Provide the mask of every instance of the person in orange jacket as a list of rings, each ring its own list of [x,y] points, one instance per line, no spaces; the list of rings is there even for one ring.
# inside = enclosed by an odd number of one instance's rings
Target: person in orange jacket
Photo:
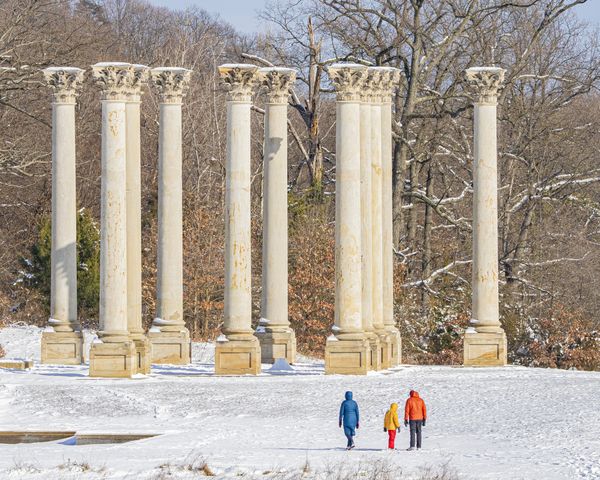
[[[415,436],[416,438],[416,448],[420,450],[422,443],[422,436],[421,429],[425,426],[426,422],[427,414],[425,402],[419,396],[418,392],[411,390],[405,405],[405,410],[404,423],[407,428],[410,424],[410,446],[407,450],[415,450]]]
[[[397,403],[392,403],[389,410],[386,413],[384,419],[384,432],[388,432],[388,449],[395,449],[395,444],[396,432],[400,430],[400,425],[397,412],[398,408]]]

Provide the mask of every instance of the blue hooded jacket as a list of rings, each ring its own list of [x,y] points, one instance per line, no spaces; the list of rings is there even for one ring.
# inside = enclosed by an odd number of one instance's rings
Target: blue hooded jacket
[[[359,409],[358,405],[356,401],[352,400],[352,396],[353,396],[351,391],[346,391],[345,396],[346,400],[341,403],[339,418],[341,424],[343,420],[343,426],[354,429],[359,423]]]

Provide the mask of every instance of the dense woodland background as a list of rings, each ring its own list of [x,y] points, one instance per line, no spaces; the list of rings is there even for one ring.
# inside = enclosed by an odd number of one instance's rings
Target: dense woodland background
[[[326,66],[339,59],[399,67],[403,75],[394,107],[394,239],[396,251],[396,319],[403,334],[405,362],[460,363],[462,356],[462,335],[470,314],[472,163],[472,108],[462,72],[466,67],[495,64],[507,69],[506,86],[499,99],[499,175],[501,310],[512,362],[530,365],[600,369],[600,96],[600,61],[597,32],[578,19],[574,9],[585,0],[275,0],[263,11],[264,29],[256,35],[242,35],[225,22],[197,8],[178,11],[155,7],[142,0],[0,0],[0,321],[45,324],[48,316],[51,142],[51,94],[43,84],[40,69],[58,64],[86,68],[99,61],[127,61],[155,66],[184,66],[195,71],[184,109],[184,224],[186,321],[195,339],[214,339],[222,323],[223,283],[225,123],[223,95],[215,68],[226,61],[297,67],[300,77],[290,103],[289,211],[290,215],[290,316],[302,352],[320,355],[333,320],[334,287],[335,105],[326,73]],[[100,191],[100,106],[98,90],[88,78],[77,108],[77,188],[80,211],[80,319],[85,326],[97,326],[98,227]],[[150,324],[155,310],[158,99],[148,89],[143,96],[142,126],[144,322]],[[253,284],[255,320],[259,318],[261,253],[262,97],[256,96],[253,117]]]

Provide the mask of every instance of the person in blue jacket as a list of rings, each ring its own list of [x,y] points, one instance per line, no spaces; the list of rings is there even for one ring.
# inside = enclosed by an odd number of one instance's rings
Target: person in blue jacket
[[[359,429],[359,408],[357,402],[352,399],[353,395],[351,391],[347,391],[345,394],[345,399],[341,404],[339,415],[339,427],[344,427],[344,432],[347,439],[347,451],[355,447],[353,438],[355,435],[355,429]]]

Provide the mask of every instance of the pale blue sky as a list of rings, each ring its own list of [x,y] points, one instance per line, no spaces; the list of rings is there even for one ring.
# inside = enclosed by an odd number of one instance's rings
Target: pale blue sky
[[[240,31],[249,33],[259,30],[259,22],[257,18],[256,12],[264,8],[265,0],[150,0],[151,3],[177,9],[181,9],[191,5],[196,5],[212,13],[216,13],[224,20],[231,24]],[[581,17],[594,24],[600,26],[600,0],[588,0],[586,3],[574,9]]]

